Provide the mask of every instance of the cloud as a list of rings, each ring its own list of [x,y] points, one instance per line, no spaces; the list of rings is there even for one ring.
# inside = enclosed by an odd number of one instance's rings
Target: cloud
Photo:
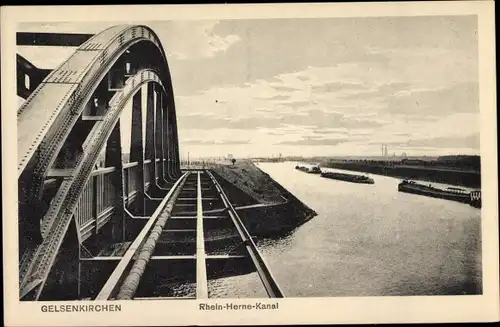
[[[212,37],[208,43],[212,51],[212,55],[213,55],[218,52],[225,52],[230,46],[236,42],[240,41],[242,39],[238,36],[234,35],[229,35],[225,37],[220,37],[211,33],[209,34]]]
[[[384,122],[372,119],[349,117],[337,112],[331,113],[318,110],[310,110],[303,114],[294,113],[280,116],[276,115],[268,117],[259,116],[261,115],[234,118],[226,116],[220,117],[202,114],[194,114],[178,117],[178,127],[184,129],[216,129],[220,128],[250,130],[258,128],[278,128],[287,126],[292,127],[310,127],[315,129],[330,128],[342,128],[351,129],[380,127],[386,124]]]
[[[444,115],[456,113],[472,113],[479,112],[479,92],[477,83],[457,83],[445,88],[428,90],[411,90],[407,92],[395,94],[394,96],[388,97],[387,104],[387,112],[394,114],[411,114],[417,112],[422,115],[427,114]]]
[[[365,99],[384,98],[392,96],[400,92],[405,91],[414,86],[413,84],[408,82],[389,82],[387,83],[380,84],[374,87],[368,88],[367,87],[351,88],[352,91],[348,92],[341,93],[338,97],[345,99]]]
[[[446,136],[460,137],[467,134],[480,133],[480,125],[479,121],[480,115],[478,111],[474,113],[455,113],[438,117],[434,120],[426,122],[423,124],[414,124],[412,131],[412,136],[415,138],[424,138],[432,136],[437,137],[448,137]]]
[[[282,145],[293,145],[297,146],[301,145],[308,146],[334,146],[343,143],[347,141],[347,139],[327,139],[307,138],[307,137],[299,140],[289,141],[283,141],[275,144]]]
[[[361,83],[345,83],[334,81],[336,82],[330,82],[320,85],[313,85],[312,87],[312,91],[315,92],[321,93],[328,92],[336,92],[342,90],[364,90],[365,86]]]
[[[413,139],[408,141],[405,145],[411,147],[422,147],[445,148],[458,148],[479,149],[480,145],[480,139],[479,134],[470,135],[461,137],[435,137],[424,139]]]
[[[469,149],[479,149],[480,145],[480,137],[478,133],[468,135],[431,137],[425,138],[416,138],[408,139],[405,141],[393,141],[387,142],[387,144],[405,147],[414,148],[449,148],[462,149],[460,148]]]
[[[160,39],[168,41],[164,45],[166,52],[174,59],[182,61],[185,60],[199,60],[213,58],[221,53],[225,53],[230,47],[242,40],[238,35],[230,34],[221,36],[214,32],[214,28],[219,24],[219,20],[209,20],[205,21],[170,21],[161,23],[155,22],[149,25],[154,28]]]
[[[299,89],[294,87],[279,85],[269,85],[273,88],[278,91],[289,92],[291,92],[296,91],[301,89]]]
[[[182,141],[182,144],[189,145],[237,145],[248,144],[251,142],[248,140],[240,140],[242,141],[234,140],[185,140],[187,141]]]
[[[285,117],[285,120],[291,124],[310,126],[314,126],[316,128],[344,128],[351,129],[381,127],[386,123],[378,120],[354,117],[350,117],[338,112],[327,112],[320,110],[309,110],[306,115],[292,115]]]
[[[228,129],[233,129],[250,130],[261,127],[275,128],[282,125],[278,119],[268,119],[264,117],[240,117],[236,118],[224,117],[219,117],[207,115],[190,115],[188,116],[178,117],[178,127],[184,129],[202,129],[206,130],[223,128]]]
[[[285,100],[290,98],[290,95],[286,95],[279,94],[268,97],[260,96],[258,96],[253,97],[257,99],[270,100]]]
[[[181,145],[194,150],[209,149],[244,153],[248,151],[275,153],[275,148],[312,154],[316,152],[379,153],[379,144],[384,143],[405,148],[433,152],[461,148],[464,152],[472,151],[477,143],[472,139],[464,139],[463,133],[479,133],[477,17],[469,16],[418,17],[338,18],[312,19],[265,19],[208,21],[192,20],[140,22],[149,26],[158,34],[167,53],[174,90]],[[114,23],[51,23],[25,25],[21,28],[42,31],[95,33]],[[31,48],[34,64],[44,68],[52,68],[71,54],[72,49],[55,50]],[[23,56],[25,49],[18,47]]]
[[[271,108],[256,108],[255,111],[260,112],[273,112],[273,109]]]
[[[266,133],[267,135],[276,136],[280,136],[285,135],[285,132],[268,131],[267,131]]]
[[[198,60],[203,60],[211,58],[224,53],[232,46],[241,41],[241,37],[235,34],[219,35],[214,30],[219,23],[219,20],[208,20],[186,21],[180,20],[178,21],[130,22],[130,24],[144,24],[152,28],[159,37],[166,52],[168,59],[173,61]],[[65,33],[87,33],[96,34],[111,26],[116,25],[116,23],[97,22],[95,23],[30,23],[20,24],[18,31]],[[41,62],[42,67],[53,68],[65,58],[72,54],[75,48],[42,47],[42,51],[34,49],[33,47],[25,47],[26,49],[19,50],[30,60],[36,60]],[[49,60],[45,64],[44,59]]]
[[[321,129],[314,128],[312,131],[313,134],[322,135],[336,133],[341,133],[346,134],[348,133],[348,129],[344,128],[319,128]]]
[[[312,105],[311,101],[280,101],[275,103],[292,108],[296,109],[297,108],[303,107],[307,107]]]
[[[17,46],[16,49],[18,54],[22,56],[33,64],[38,68],[45,69],[54,69],[56,68],[74,54],[76,47],[59,47],[37,46]]]

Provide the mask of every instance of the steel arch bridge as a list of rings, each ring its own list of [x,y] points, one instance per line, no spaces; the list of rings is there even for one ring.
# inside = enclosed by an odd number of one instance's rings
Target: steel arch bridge
[[[109,28],[95,35],[63,35],[18,33],[18,45],[78,45],[76,51],[58,67],[51,71],[39,69],[18,55],[17,94],[26,99],[17,112],[18,144],[17,158],[19,214],[19,284],[21,300],[57,299],[60,291],[73,292],[66,284],[76,281],[75,299],[88,298],[104,299],[117,298],[132,298],[144,270],[174,206],[192,206],[196,208],[198,238],[196,250],[196,281],[201,287],[197,294],[206,297],[206,260],[241,260],[237,255],[225,258],[207,257],[203,245],[203,204],[205,200],[222,205],[221,210],[227,213],[227,219],[235,224],[246,247],[246,259],[251,258],[270,296],[283,296],[253,242],[224,193],[210,172],[187,173],[181,172],[174,95],[166,55],[158,36],[147,26],[120,25]],[[119,118],[130,99],[132,103],[129,150],[122,148],[121,134],[125,129]],[[89,277],[96,270],[108,270],[105,281]],[[87,290],[80,280],[92,280],[98,289]],[[103,259],[98,253],[111,246],[113,254]],[[182,195],[187,202],[193,197],[193,203],[174,204]],[[143,111],[143,88],[147,88],[146,107]],[[129,160],[123,160],[125,153],[129,153]],[[110,264],[95,266],[100,261]]]

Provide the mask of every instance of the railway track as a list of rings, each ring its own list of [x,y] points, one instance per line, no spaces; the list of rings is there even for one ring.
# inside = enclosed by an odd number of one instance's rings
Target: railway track
[[[61,65],[49,73],[31,93],[17,112],[17,119],[20,253],[19,272],[19,299],[25,301],[69,299],[206,298],[216,296],[212,280],[233,275],[255,274],[262,282],[264,292],[271,297],[283,296],[255,244],[220,186],[208,170],[186,172],[180,177],[175,106],[171,79],[165,53],[156,34],[146,26],[119,25],[109,28],[89,38]],[[132,122],[142,121],[142,111],[146,109],[145,129],[132,124],[130,149],[122,150],[120,117],[128,100],[132,100]],[[142,109],[142,86],[147,86],[147,107]],[[100,154],[104,154],[105,167],[96,168]],[[130,162],[123,162],[125,152],[129,154]],[[182,291],[176,291],[173,285],[181,285]],[[94,280],[96,270],[102,277]],[[158,283],[168,286],[159,289]]]
[[[148,221],[143,229],[122,257],[97,257],[92,260],[110,260],[120,261],[94,300],[124,300],[203,299],[219,297],[221,293],[216,290],[225,287],[223,282],[213,283],[212,280],[223,280],[232,276],[253,275],[260,277],[263,293],[272,298],[280,298],[284,296],[253,240],[217,181],[209,171],[202,170],[185,173],[177,182],[151,217],[142,217]]]

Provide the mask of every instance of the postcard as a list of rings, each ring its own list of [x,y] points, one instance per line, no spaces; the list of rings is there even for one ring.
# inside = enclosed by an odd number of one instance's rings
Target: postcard
[[[498,210],[494,4],[488,1],[215,5],[2,7],[2,160],[5,314],[7,326],[97,326],[385,323],[446,322],[483,322],[499,320]]]

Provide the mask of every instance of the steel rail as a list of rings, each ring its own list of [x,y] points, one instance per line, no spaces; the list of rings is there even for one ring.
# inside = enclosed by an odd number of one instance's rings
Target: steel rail
[[[139,235],[135,240],[119,265],[108,280],[109,282],[108,288],[103,288],[102,296],[107,297],[113,294],[108,290],[114,289],[113,283],[118,282],[125,269],[129,264],[135,253],[139,253],[130,271],[121,285],[116,300],[128,300],[132,299],[139,285],[141,278],[152,255],[166,223],[171,214],[171,211],[179,194],[181,189],[184,184],[189,173],[185,173],[175,184],[175,185],[167,195]],[[147,234],[149,236],[145,242],[143,241]],[[100,292],[98,299],[101,295]],[[150,227],[154,224],[154,227]]]
[[[197,174],[197,214],[196,247],[196,297],[199,299],[204,299],[208,298],[208,287],[207,276],[206,261],[205,242],[203,222],[203,216],[202,193],[200,173],[199,171]]]
[[[167,204],[176,189],[183,179],[187,178],[187,173],[184,173],[174,185],[149,219],[139,234],[127,250],[101,290],[95,300],[108,300],[113,296],[113,292],[117,289],[119,281],[122,280],[123,276],[131,261],[136,254],[152,227]]]
[[[279,286],[268,267],[263,257],[258,250],[258,249],[251,236],[245,227],[238,215],[222,188],[208,169],[207,173],[216,187],[220,195],[237,230],[254,264],[265,289],[269,297],[274,298],[283,298],[285,297]]]

